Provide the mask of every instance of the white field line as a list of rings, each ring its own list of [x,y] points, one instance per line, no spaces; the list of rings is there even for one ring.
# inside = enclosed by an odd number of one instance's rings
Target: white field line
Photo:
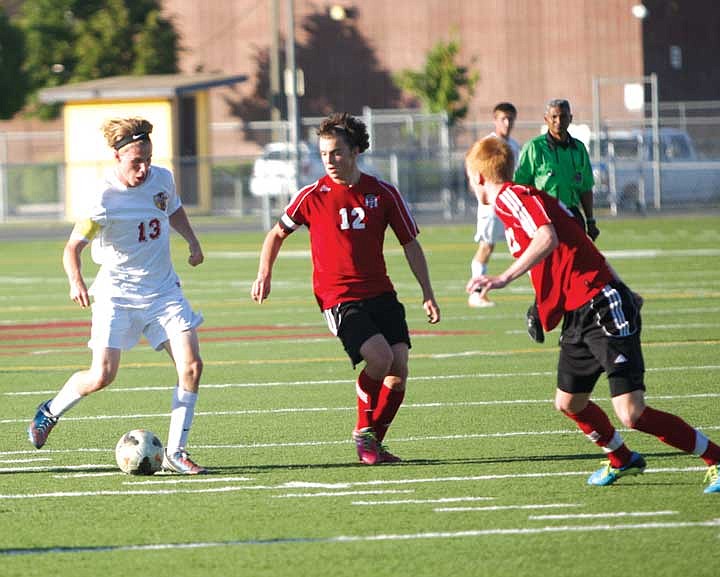
[[[327,385],[345,385],[352,384],[353,379],[350,377],[342,379],[279,381],[240,383],[215,383],[201,384],[201,391],[220,389],[279,387],[285,386],[292,387]],[[526,372],[504,372],[470,373],[439,375],[411,376],[410,382],[439,381],[467,379],[496,379],[500,378],[511,379],[530,377],[551,377],[556,375],[556,371],[530,371]],[[647,368],[645,372],[681,372],[696,371],[703,372],[720,370],[720,365],[694,365],[692,366],[679,366]],[[126,393],[160,391],[172,391],[174,386],[167,385],[165,386],[111,387],[104,390],[109,393]],[[7,391],[0,394],[4,396],[23,396],[52,395],[56,394],[58,390],[45,390],[41,391]],[[434,358],[443,357],[471,356],[482,352],[480,351],[465,351],[463,352],[433,355]]]
[[[431,499],[408,499],[392,500],[370,501],[354,501],[350,504],[358,506],[380,506],[395,505],[418,504],[437,504],[463,502],[489,501],[495,499],[495,497],[451,497]]]
[[[434,512],[490,512],[510,510],[529,510],[549,508],[567,508],[582,507],[582,504],[562,503],[551,503],[547,504],[513,505],[474,507],[443,507],[433,508]]]
[[[43,467],[38,466],[34,467],[22,467],[0,468],[0,474],[32,472],[45,472],[63,470],[71,471],[89,469],[107,469],[110,465],[108,462],[103,464],[91,464],[69,465],[54,465]]]
[[[19,464],[35,462],[44,462],[53,460],[49,457],[39,457],[37,458],[15,459],[0,460],[0,464]]]
[[[607,250],[602,252],[606,257],[620,259],[648,259],[672,257],[709,256],[720,256],[720,249],[705,248],[703,249],[649,249]],[[256,260],[258,256],[258,251],[210,251],[206,256],[216,259],[245,259]],[[282,258],[292,258],[307,259],[310,255],[309,250],[293,250],[283,251]],[[503,250],[497,254],[493,254],[493,258],[503,260],[510,260],[511,256]],[[400,250],[391,248],[386,250],[386,255],[397,256],[403,254]],[[34,276],[29,278],[36,280]]]
[[[100,472],[86,473],[77,473],[63,474],[53,475],[53,478],[58,479],[65,479],[88,478],[103,477],[118,476],[122,473],[118,470],[111,471]]]
[[[531,515],[527,516],[529,520],[557,520],[580,519],[618,518],[635,517],[662,516],[678,515],[679,511],[664,510],[659,511],[649,511],[631,512],[627,511],[602,513],[568,514]]]
[[[351,496],[362,495],[404,494],[414,493],[414,490],[409,489],[407,490],[368,490],[328,492],[304,493],[289,493],[277,495],[273,495],[273,498],[302,498],[325,497]]]
[[[222,493],[252,490],[276,490],[278,487],[268,486],[254,485],[252,486],[230,486],[203,488],[197,489],[191,488],[131,490],[70,491],[62,492],[36,493],[0,494],[0,501],[7,500],[36,499],[51,498],[68,498],[108,496],[150,496],[205,493]]]
[[[356,407],[347,406],[343,407],[292,407],[272,409],[244,409],[220,411],[195,411],[195,417],[244,416],[249,415],[277,415],[319,413],[348,412],[357,411]],[[405,410],[422,409],[464,408],[515,405],[525,406],[535,404],[551,405],[552,399],[524,399],[522,400],[502,400],[480,401],[413,403],[402,404]],[[141,419],[157,419],[170,417],[170,413],[161,412],[159,413],[143,413],[108,415],[68,416],[62,416],[62,422],[78,422]],[[646,400],[678,400],[701,399],[714,399],[720,397],[720,393],[699,393],[687,395],[669,395],[647,396]],[[28,417],[12,419],[0,419],[0,425],[23,424],[28,423]],[[598,396],[594,401],[604,401],[609,400]],[[531,434],[544,434],[544,432],[528,433]],[[574,432],[569,429],[561,432]],[[503,436],[509,433],[498,433]],[[255,445],[259,446],[274,446],[272,445]],[[313,444],[312,441],[306,444]]]
[[[497,439],[536,436],[563,435],[577,435],[583,433],[575,428],[566,430],[530,431],[521,431],[498,433],[461,434],[405,437],[393,438],[393,443],[440,441],[461,441],[483,439]],[[320,447],[350,445],[350,440],[332,440],[330,441],[308,441],[240,444],[195,444],[192,448],[206,450],[233,450],[286,448],[299,447]],[[111,452],[112,448],[94,448],[56,449],[41,449],[42,454],[107,453]],[[12,472],[50,470],[63,468],[51,466],[46,468],[42,467],[0,468],[0,474]],[[37,450],[29,449],[27,450],[5,451],[0,452],[2,456],[15,455],[37,454]],[[703,431],[710,431],[719,430],[720,426],[696,426]],[[637,431],[625,429],[616,429],[621,433],[636,433]],[[109,465],[95,465],[102,468]]]
[[[223,477],[219,477],[205,476],[192,478],[172,476],[167,476],[167,478],[155,480],[151,479],[140,481],[127,481],[122,484],[131,486],[148,485],[158,485],[190,483],[197,484],[208,483],[243,482],[254,481],[254,478],[241,476]]]
[[[532,479],[555,477],[587,476],[591,471],[563,471],[561,472],[502,474],[488,475],[420,478],[414,479],[387,479],[353,482],[343,482],[324,486],[337,490],[331,491],[301,494],[301,493],[286,494],[286,496],[337,496],[344,495],[379,494],[374,490],[353,491],[354,487],[368,487],[410,485],[434,483],[461,483],[482,481]],[[271,491],[286,490],[295,484],[282,483],[278,485],[229,485],[221,487],[205,488],[143,489],[55,492],[49,493],[30,493],[0,494],[0,501],[5,500],[109,496],[148,495],[152,496],[197,493],[217,493],[243,491]],[[706,471],[704,467],[646,469],[645,474],[662,473],[680,473]],[[384,489],[379,493],[410,493],[414,490],[398,490]]]
[[[420,533],[357,535],[341,535],[322,537],[299,537],[201,542],[144,544],[136,545],[109,545],[101,546],[0,549],[0,556],[16,556],[67,553],[85,555],[91,553],[124,552],[176,550],[247,546],[267,546],[297,544],[331,544],[344,543],[423,540],[432,539],[447,539],[474,538],[500,536],[529,536],[541,534],[551,534],[585,532],[594,533],[601,531],[615,532],[622,531],[668,530],[694,528],[711,528],[715,530],[720,526],[720,518],[703,521],[690,522],[619,524],[602,524],[557,526],[477,529],[476,530],[427,532]]]

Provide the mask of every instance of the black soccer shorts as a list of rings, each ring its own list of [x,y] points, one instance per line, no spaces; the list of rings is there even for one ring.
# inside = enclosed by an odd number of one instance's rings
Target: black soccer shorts
[[[600,375],[606,372],[612,397],[638,390],[645,390],[644,379],[644,362],[641,346],[641,327],[640,304],[627,286],[619,282],[614,282],[607,285],[590,301],[580,308],[565,314],[560,340],[561,349],[558,363],[557,388],[568,393],[588,393],[592,391]]]
[[[409,332],[405,316],[405,307],[398,301],[395,293],[389,292],[368,299],[341,303],[323,311],[330,331],[340,339],[346,352],[353,363],[353,368],[363,360],[360,350],[363,343],[376,334],[382,334],[391,346],[403,342],[411,347]]]

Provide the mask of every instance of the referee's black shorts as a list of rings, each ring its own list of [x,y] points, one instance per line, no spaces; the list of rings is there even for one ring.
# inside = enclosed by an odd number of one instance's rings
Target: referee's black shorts
[[[621,282],[614,282],[607,285],[583,307],[565,314],[560,340],[560,354],[558,364],[557,388],[568,393],[588,393],[592,391],[600,375],[606,372],[612,397],[638,390],[645,390],[644,379],[644,362],[641,347],[641,325],[640,306],[631,290]]]
[[[372,298],[356,301],[343,302],[323,311],[330,331],[340,339],[355,368],[363,359],[359,349],[365,341],[376,334],[382,334],[391,346],[398,343],[405,342],[411,348],[411,343],[403,305],[399,302],[394,292],[388,292]]]

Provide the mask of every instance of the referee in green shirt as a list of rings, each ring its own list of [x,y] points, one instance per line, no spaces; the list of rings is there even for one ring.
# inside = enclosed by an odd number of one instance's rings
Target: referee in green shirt
[[[514,177],[516,183],[529,185],[544,191],[562,202],[573,214],[590,238],[594,241],[600,233],[593,215],[593,189],[594,181],[588,153],[583,143],[569,134],[568,128],[572,121],[570,103],[564,99],[553,99],[547,103],[544,117],[547,127],[547,132],[526,142],[521,151]],[[534,303],[527,312],[527,332],[533,340],[540,343],[544,342],[544,333],[537,314],[537,309]]]

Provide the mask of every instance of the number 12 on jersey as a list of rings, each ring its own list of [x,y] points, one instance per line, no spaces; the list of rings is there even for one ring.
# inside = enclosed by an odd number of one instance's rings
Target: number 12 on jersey
[[[365,217],[365,210],[361,207],[355,207],[350,210],[350,214],[353,218],[352,222],[350,222],[347,208],[341,208],[339,211],[341,221],[340,226],[340,230],[347,230],[351,228],[357,230],[365,229],[365,223],[363,221]]]

